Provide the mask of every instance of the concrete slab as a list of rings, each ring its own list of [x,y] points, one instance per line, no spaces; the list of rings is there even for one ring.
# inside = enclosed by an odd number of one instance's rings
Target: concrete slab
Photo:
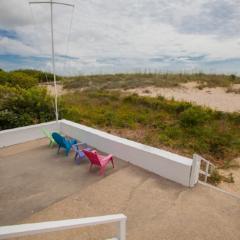
[[[0,225],[14,224],[20,221],[38,211],[45,208],[51,204],[64,198],[76,192],[80,192],[89,185],[102,180],[102,177],[98,176],[96,169],[89,173],[89,163],[87,159],[83,160],[80,165],[76,165],[73,159],[75,154],[71,153],[67,158],[62,151],[58,156],[57,152],[57,148],[48,148],[48,139],[41,139],[43,140],[34,141],[5,148],[0,150]],[[106,176],[110,175],[127,165],[127,163],[120,161],[116,161],[116,169],[112,169],[110,165],[106,172]]]
[[[200,185],[193,189],[186,188],[146,172],[133,166],[129,166],[95,184],[90,186],[82,192],[74,195],[55,204],[26,220],[28,222],[35,222],[49,220],[54,220],[68,218],[76,218],[90,216],[118,213],[123,213],[128,216],[127,229],[127,239],[131,240],[148,239],[167,239],[171,240],[178,239],[182,240],[189,239],[231,239],[236,240],[240,239],[240,201],[225,194],[204,186]],[[103,239],[111,237],[116,233],[116,228],[113,224],[104,226],[48,234],[44,234],[44,239]],[[42,236],[33,237],[35,239],[42,239]]]
[[[63,156],[56,157],[54,152],[43,145],[42,147],[29,151],[20,154],[19,163],[23,162],[27,157],[34,159],[27,154],[35,152],[39,154],[45,151],[46,159],[39,157],[41,163],[37,163],[33,166],[25,166],[25,175],[21,178],[16,166],[13,174],[11,169],[13,164],[7,167],[5,162],[5,170],[11,172],[9,180],[5,177],[6,189],[8,189],[8,181],[10,184],[9,194],[2,195],[6,197],[1,200],[0,204],[5,204],[15,210],[29,202],[31,206],[35,205],[24,196],[29,196],[35,185],[49,197],[39,197],[41,191],[37,191],[38,195],[35,200],[42,208],[21,222],[35,222],[94,216],[118,213],[123,213],[128,217],[127,228],[127,240],[143,240],[161,239],[172,240],[199,239],[219,239],[240,240],[240,200],[205,186],[199,185],[192,189],[184,187],[131,165],[120,165],[116,171],[109,170],[107,176],[101,179],[95,174],[90,174],[86,171],[87,165],[77,166]],[[117,230],[114,224],[78,229],[27,237],[20,239],[79,239],[83,240],[106,239],[115,236]],[[45,181],[39,177],[28,178],[31,173],[35,176],[44,170],[43,163],[50,168],[42,177],[46,177]],[[20,187],[21,180],[26,186],[33,184],[31,188],[19,188],[24,192],[23,197],[19,190],[14,189],[14,184]],[[66,188],[70,188],[69,192],[65,190],[61,200],[53,200],[51,196],[60,194]],[[15,199],[12,204],[7,203],[9,196],[13,191]],[[20,219],[16,216],[10,219],[5,217],[4,222]],[[33,179],[34,183],[25,183],[25,178]],[[25,215],[24,211],[18,213],[22,219]],[[17,200],[18,192],[22,201]],[[4,211],[2,216],[11,213]],[[70,173],[73,177],[68,181]],[[81,184],[76,184],[77,178]],[[1,161],[9,160],[5,157]],[[9,161],[13,161],[12,155]],[[28,161],[26,165],[33,163]],[[48,198],[48,202],[43,200]]]

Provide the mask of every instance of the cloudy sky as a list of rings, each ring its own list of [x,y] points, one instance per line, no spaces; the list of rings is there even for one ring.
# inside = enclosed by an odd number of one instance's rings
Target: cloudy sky
[[[61,0],[62,2],[75,4],[75,8],[54,5],[54,35],[57,60],[57,72],[61,74],[100,73],[147,71],[196,71],[232,73],[240,73],[240,4],[238,0],[113,0]],[[0,67],[7,70],[23,68],[34,68],[51,71],[50,10],[49,4],[34,4],[30,7],[27,0],[1,0],[0,5]],[[69,35],[70,24],[72,33]]]

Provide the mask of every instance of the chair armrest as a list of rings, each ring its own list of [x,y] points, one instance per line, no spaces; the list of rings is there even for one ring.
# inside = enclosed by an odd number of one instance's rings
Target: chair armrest
[[[80,147],[81,151],[83,149],[85,149],[89,148],[87,144],[85,143],[79,142],[81,143],[75,144]]]

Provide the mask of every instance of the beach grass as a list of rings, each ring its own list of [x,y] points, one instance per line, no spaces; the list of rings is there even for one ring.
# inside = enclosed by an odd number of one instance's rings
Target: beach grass
[[[85,75],[73,77],[64,78],[63,82],[64,88],[69,89],[83,88],[98,89],[125,89],[125,90],[134,88],[151,86],[167,88],[178,87],[183,83],[192,82],[196,82],[199,89],[202,89],[206,87],[214,88],[215,87],[223,87],[228,89],[228,91],[233,91],[232,86],[234,84],[240,84],[240,77],[236,76],[237,75],[212,74],[196,73],[192,74],[184,73],[131,73],[129,74],[113,74],[91,75]]]
[[[219,167],[223,167],[230,166],[233,159],[239,155],[240,151],[240,113],[226,113],[195,105],[185,102],[179,102],[172,100],[167,100],[162,97],[143,97],[135,94],[129,95],[125,95],[118,91],[87,90],[67,94],[62,96],[61,103],[63,104],[62,117],[89,126],[102,129],[109,132],[141,143],[168,150],[191,157],[193,153],[198,153],[215,164]]]

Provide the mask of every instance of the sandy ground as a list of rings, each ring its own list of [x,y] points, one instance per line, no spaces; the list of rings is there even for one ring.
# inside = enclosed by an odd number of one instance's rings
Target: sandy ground
[[[57,91],[58,95],[62,95],[67,93],[70,91],[63,89],[63,86],[59,84],[57,84]],[[54,85],[49,85],[51,84],[45,85],[47,84],[42,84],[42,86],[45,86],[50,94],[53,95],[55,95],[55,90]]]
[[[232,174],[234,179],[234,183],[228,183],[224,182],[220,183],[218,187],[219,187],[227,191],[239,196],[240,198],[240,168],[228,168],[230,169],[220,170],[220,173],[227,177],[231,172]],[[240,158],[237,159],[233,161],[237,162],[235,163],[238,164],[240,167]]]
[[[130,89],[126,91],[132,93],[137,93],[138,95],[145,96],[151,96],[153,97],[162,96],[168,99],[174,98],[175,100],[191,102],[200,105],[209,107],[213,109],[229,112],[240,111],[240,94],[230,93],[226,93],[226,89],[218,87],[214,88],[205,88],[201,90],[196,88],[197,84],[193,82],[189,82],[191,83],[182,84],[181,87],[175,88],[159,88],[152,86],[142,88]],[[236,89],[240,89],[238,85],[237,85],[232,88]]]

